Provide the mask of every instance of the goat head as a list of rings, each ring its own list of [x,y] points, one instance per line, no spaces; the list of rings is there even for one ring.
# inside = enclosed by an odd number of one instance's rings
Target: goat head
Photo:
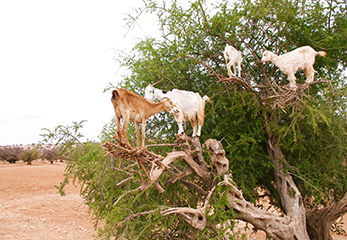
[[[167,111],[171,114],[175,114],[179,112],[178,108],[177,107],[174,103],[170,98],[165,98],[164,101],[165,101],[165,105],[166,111]]]

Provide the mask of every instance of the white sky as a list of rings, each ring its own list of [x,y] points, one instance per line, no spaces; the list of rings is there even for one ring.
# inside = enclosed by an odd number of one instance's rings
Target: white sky
[[[156,23],[148,18],[141,22],[141,29],[137,28],[132,34],[123,38],[126,31],[124,19],[126,14],[132,12],[132,8],[144,5],[141,0],[130,0],[126,1],[112,0],[18,0],[0,1],[0,134],[0,146],[18,144],[26,144],[37,143],[43,138],[38,135],[46,132],[42,128],[54,129],[57,125],[71,125],[73,121],[89,120],[85,124],[82,132],[88,139],[97,140],[103,126],[110,121],[114,114],[110,99],[110,92],[103,93],[103,89],[107,86],[109,82],[115,84],[120,81],[125,70],[119,72],[119,66],[113,58],[115,49],[125,49],[129,52],[135,42],[147,35]]]

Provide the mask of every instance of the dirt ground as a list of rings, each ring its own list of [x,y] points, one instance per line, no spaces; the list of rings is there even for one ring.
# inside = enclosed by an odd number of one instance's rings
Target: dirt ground
[[[66,186],[66,195],[61,197],[54,185],[58,185],[64,178],[63,174],[66,164],[64,163],[57,163],[51,164],[40,160],[32,162],[32,166],[22,162],[14,164],[10,164],[6,162],[0,162],[0,239],[7,240],[15,239],[36,240],[71,240],[86,240],[93,239],[96,232],[88,214],[88,210],[87,206],[83,204],[83,200],[79,195],[79,189],[71,185]]]
[[[65,187],[66,195],[61,197],[54,185],[58,185],[64,179],[63,175],[66,163],[57,163],[51,164],[45,161],[38,160],[29,165],[20,161],[15,164],[10,164],[6,162],[0,162],[0,240],[24,239],[25,240],[85,240],[94,239],[96,232],[88,214],[88,208],[83,204],[83,200],[79,195],[79,188],[69,185]],[[261,240],[266,239],[266,235],[260,231],[256,234],[250,235],[248,239],[257,239]],[[340,240],[347,239],[347,236],[338,235],[334,235],[334,240]],[[345,223],[344,228],[347,232],[347,224]]]

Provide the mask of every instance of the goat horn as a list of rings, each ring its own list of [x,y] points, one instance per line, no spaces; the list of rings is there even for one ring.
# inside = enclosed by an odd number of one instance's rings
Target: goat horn
[[[151,85],[153,86],[161,82],[161,80],[158,81]]]

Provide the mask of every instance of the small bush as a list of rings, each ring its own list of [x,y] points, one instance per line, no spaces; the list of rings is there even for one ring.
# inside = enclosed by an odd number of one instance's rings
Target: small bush
[[[14,163],[20,159],[23,153],[23,150],[19,147],[5,147],[0,149],[0,160],[7,161],[10,163]]]
[[[32,150],[26,152],[22,155],[21,159],[25,162],[27,162],[30,166],[32,161],[37,159],[40,158],[40,154],[36,149],[32,149]]]
[[[53,164],[53,162],[59,159],[59,149],[58,149],[54,148],[56,149],[46,150],[42,153],[42,158],[46,159],[46,160],[50,161],[51,164]]]

